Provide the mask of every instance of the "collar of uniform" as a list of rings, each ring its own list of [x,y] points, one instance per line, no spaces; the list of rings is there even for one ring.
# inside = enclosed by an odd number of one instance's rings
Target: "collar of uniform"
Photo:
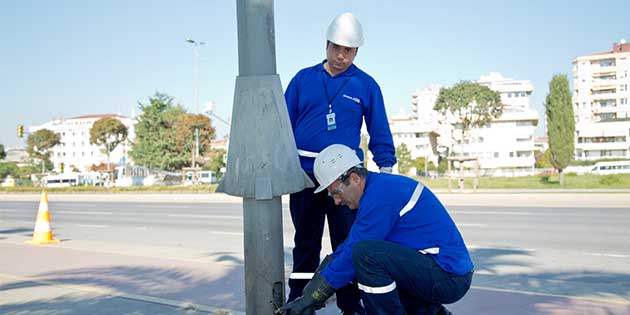
[[[353,63],[345,71],[334,76],[334,77],[345,76],[352,76],[357,71],[357,67]],[[319,64],[318,69],[320,71],[326,71],[324,67],[324,65],[327,61],[327,59],[325,59]]]

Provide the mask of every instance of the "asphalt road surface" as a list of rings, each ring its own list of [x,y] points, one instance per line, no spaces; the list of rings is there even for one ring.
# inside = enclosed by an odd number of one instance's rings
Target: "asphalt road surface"
[[[483,195],[446,195],[442,197],[471,251],[476,271],[473,285],[481,288],[611,300],[617,302],[630,300],[630,198],[625,194],[553,194]],[[133,254],[158,257],[168,257],[200,262],[216,260],[218,256],[234,264],[243,264],[243,240],[242,207],[239,198],[210,198],[201,195],[152,197],[144,195],[132,196],[117,195],[99,196],[49,195],[49,205],[55,238],[64,241],[58,246],[104,252]],[[31,236],[40,199],[36,196],[0,196],[0,241],[11,236]],[[293,230],[286,201],[283,204],[285,263],[290,266]],[[329,240],[325,237],[323,255],[330,251]]]

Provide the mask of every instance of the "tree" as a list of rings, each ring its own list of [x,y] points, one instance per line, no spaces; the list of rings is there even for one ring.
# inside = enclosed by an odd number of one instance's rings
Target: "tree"
[[[0,144],[0,160],[5,158],[6,156],[6,152],[4,146],[5,145]]]
[[[138,103],[142,111],[135,129],[136,137],[129,154],[137,164],[146,166],[152,168],[156,168],[168,170],[178,170],[187,164],[188,156],[177,149],[176,142],[174,124],[186,111],[179,105],[173,105],[173,98],[165,94],[157,93],[149,99],[149,104]]]
[[[535,166],[537,168],[549,168],[553,167],[550,160],[550,155],[551,151],[548,149],[543,152],[536,151],[535,158],[536,159]]]
[[[208,116],[197,114],[186,114],[179,116],[174,125],[175,133],[175,141],[178,151],[186,153],[189,158],[195,148],[195,129],[199,129],[199,153],[201,157],[210,148],[210,140],[215,138],[215,129],[212,125]]]
[[[32,158],[36,158],[41,160],[44,165],[49,164],[50,150],[56,145],[60,144],[61,136],[48,129],[41,129],[29,135],[27,139],[27,151]],[[50,169],[49,167],[46,168]]]
[[[503,109],[501,102],[499,93],[477,83],[466,81],[462,81],[449,88],[442,88],[433,109],[445,115],[449,113],[455,117],[457,123],[461,128],[461,151],[460,153],[463,157],[464,149],[464,142],[470,129],[484,126],[502,115]]]
[[[122,142],[126,141],[128,134],[128,128],[119,120],[112,117],[103,117],[94,123],[90,130],[90,143],[104,147],[103,152],[107,155],[108,167],[108,172],[111,171],[110,166],[110,154]]]
[[[221,169],[222,168],[226,166],[225,164],[225,160],[224,155],[225,157],[226,151],[223,149],[210,149],[207,155],[210,158],[208,162],[205,164],[204,169],[213,171],[215,174],[219,174]]]
[[[575,122],[568,80],[566,75],[554,75],[549,84],[549,92],[544,103],[547,120],[547,126],[549,142],[550,160],[554,168],[558,170],[560,181],[560,186],[564,187],[564,176],[563,171],[569,164],[573,158],[574,154],[574,150]]]
[[[411,154],[407,147],[405,143],[403,143],[396,147],[396,155],[398,167],[398,173],[407,175],[409,171],[411,166]]]

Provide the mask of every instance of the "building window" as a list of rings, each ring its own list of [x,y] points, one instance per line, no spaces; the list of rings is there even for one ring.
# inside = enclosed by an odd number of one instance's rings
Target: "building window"
[[[627,98],[621,98],[620,100],[620,104],[623,105],[627,105]]]
[[[494,157],[497,158],[499,157],[499,152],[494,152]],[[630,133],[630,130],[629,131]]]

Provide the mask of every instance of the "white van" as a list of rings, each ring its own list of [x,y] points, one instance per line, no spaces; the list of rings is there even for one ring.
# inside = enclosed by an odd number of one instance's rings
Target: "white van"
[[[623,161],[598,162],[591,168],[591,173],[600,175],[617,174],[630,174],[630,160]]]
[[[200,182],[204,184],[213,184],[217,181],[215,172],[211,171],[202,171],[198,173],[199,178],[199,182]]]

